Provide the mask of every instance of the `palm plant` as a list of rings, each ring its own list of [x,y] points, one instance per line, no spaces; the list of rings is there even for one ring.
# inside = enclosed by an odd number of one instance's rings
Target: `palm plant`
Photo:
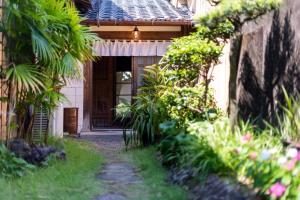
[[[57,105],[63,98],[59,90],[66,84],[68,79],[77,79],[81,78],[81,71],[79,63],[92,58],[92,43],[98,39],[96,35],[90,32],[88,28],[80,24],[83,19],[79,17],[78,11],[76,9],[71,0],[5,0],[5,13],[2,23],[2,29],[6,41],[5,51],[8,63],[5,70],[8,89],[8,125],[17,124],[17,129],[10,129],[7,137],[16,132],[19,138],[25,133],[31,133],[31,125],[24,126],[24,122],[32,121],[34,111],[29,118],[26,116],[28,107],[35,108],[43,104],[51,114]],[[18,115],[17,120],[14,114]]]

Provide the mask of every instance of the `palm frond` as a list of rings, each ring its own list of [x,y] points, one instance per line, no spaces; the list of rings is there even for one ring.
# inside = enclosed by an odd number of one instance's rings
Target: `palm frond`
[[[8,68],[7,68],[5,73],[6,75],[6,80],[10,82],[16,86],[19,91],[25,90],[26,91],[31,91],[35,93],[40,91],[44,86],[42,78],[43,79],[44,78],[43,74],[39,72],[36,66],[30,65],[22,64],[20,65],[12,65]]]
[[[41,32],[38,28],[34,27],[31,27],[31,31],[32,43],[33,49],[39,59],[40,60],[44,60],[46,63],[51,61],[57,59],[57,56],[55,51],[51,43],[52,43],[49,37],[46,36],[45,33]]]

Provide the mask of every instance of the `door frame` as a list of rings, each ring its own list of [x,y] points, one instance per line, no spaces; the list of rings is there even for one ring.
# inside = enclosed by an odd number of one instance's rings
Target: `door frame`
[[[84,65],[83,74],[84,78],[83,109],[83,122],[82,131],[85,132],[90,132],[94,130],[99,130],[99,128],[93,128],[92,121],[93,100],[93,86],[94,88],[93,79],[93,61],[87,61]],[[116,103],[116,57],[114,56],[109,56],[113,58],[112,66],[113,68],[113,104],[115,107]],[[134,72],[134,67],[133,63],[131,63],[131,66],[132,76]],[[133,78],[132,81],[132,88],[135,83],[135,78]],[[115,112],[113,112],[111,116],[115,117]],[[103,127],[103,129],[109,129],[109,127]],[[132,91],[132,96],[134,95],[133,90]]]
[[[88,132],[93,131],[92,122],[92,113],[93,105],[92,107],[93,95],[93,61],[89,61],[85,63],[83,71],[84,77],[84,82],[83,113],[83,126],[82,131],[84,132]],[[131,56],[131,61],[132,83],[132,97],[133,97],[137,94],[138,70],[139,66],[140,68],[138,61],[138,57]],[[151,63],[147,63],[147,62],[152,62],[157,63],[161,58],[162,57],[154,56],[150,56],[148,57],[142,58],[144,63],[148,64],[145,65],[151,65]],[[115,82],[116,76],[116,66],[115,68],[116,63],[115,58],[113,59],[114,75],[113,91],[114,95],[113,103],[114,105],[116,104],[116,100],[115,96],[116,92],[116,80]],[[103,129],[108,129],[104,127]],[[112,56],[110,57],[114,57],[116,56]],[[113,113],[114,117],[115,113]],[[150,59],[151,61],[148,60]]]
[[[86,62],[83,67],[84,83],[83,102],[83,122],[82,131],[85,132],[90,132],[91,130],[92,124],[91,126],[92,104],[92,96],[93,82],[92,78],[93,68],[93,61],[90,60]]]

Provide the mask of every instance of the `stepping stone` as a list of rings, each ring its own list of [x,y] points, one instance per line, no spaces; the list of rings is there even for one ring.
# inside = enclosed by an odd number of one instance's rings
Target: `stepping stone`
[[[128,199],[124,197],[124,196],[116,194],[103,194],[105,195],[98,196],[91,200],[126,200]]]
[[[102,180],[110,182],[115,182],[119,183],[119,182],[127,184],[134,184],[141,183],[142,181],[140,177],[136,174],[136,169],[132,166],[126,163],[112,163],[105,165],[102,171],[97,177]]]

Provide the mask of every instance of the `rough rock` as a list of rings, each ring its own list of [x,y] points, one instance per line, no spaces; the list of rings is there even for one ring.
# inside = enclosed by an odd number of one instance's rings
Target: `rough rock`
[[[252,194],[250,190],[248,190],[243,186],[237,183],[236,183],[229,179],[222,178],[218,176],[214,175],[209,175],[204,185],[203,186],[199,185],[198,185],[192,189],[192,193],[194,197],[192,197],[192,199],[199,200],[250,200],[259,199],[253,194]]]
[[[94,200],[126,200],[128,199],[124,197],[124,196],[116,194],[103,194],[105,195],[98,196],[93,199]]]
[[[142,182],[141,178],[137,175],[136,170],[134,167],[129,164],[125,163],[119,163],[110,163],[106,164],[100,174],[97,176],[98,178],[107,182],[117,183],[128,184],[136,184]]]
[[[203,182],[196,178],[195,174],[191,168],[187,168],[181,169],[171,168],[168,178],[168,181],[185,187],[189,192],[189,199],[194,200],[258,200],[259,198],[249,188],[234,181],[233,179],[220,177],[216,175],[208,175],[205,181]]]
[[[61,160],[65,160],[66,159],[66,155],[64,151],[56,149],[57,148],[44,146],[34,145],[30,145],[23,140],[21,139],[16,139],[11,141],[10,141],[8,145],[9,150],[14,153],[17,157],[22,158],[27,162],[31,164],[38,165],[40,165],[47,160],[48,157],[53,154],[57,158]]]
[[[168,177],[168,181],[169,181],[175,184],[182,185],[186,184],[188,181],[194,178],[194,174],[192,169],[188,168],[179,169],[173,168],[172,167],[169,171]]]

